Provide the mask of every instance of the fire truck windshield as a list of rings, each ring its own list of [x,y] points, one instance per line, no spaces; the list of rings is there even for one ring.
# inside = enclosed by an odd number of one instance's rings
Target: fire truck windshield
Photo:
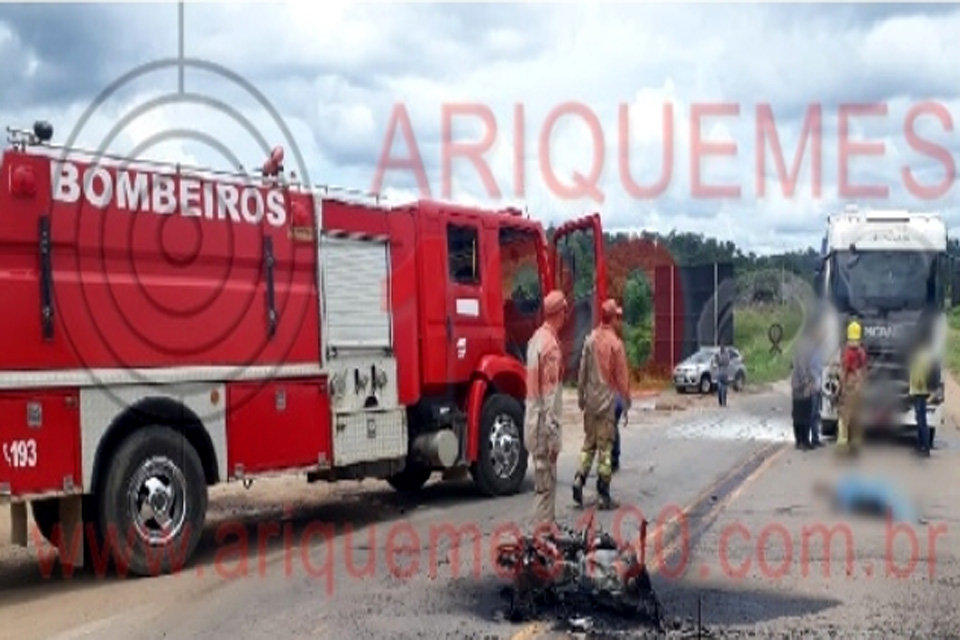
[[[896,311],[917,311],[939,306],[942,275],[939,268],[939,255],[935,252],[907,251],[838,251],[831,261],[830,298],[840,312],[866,315]]]

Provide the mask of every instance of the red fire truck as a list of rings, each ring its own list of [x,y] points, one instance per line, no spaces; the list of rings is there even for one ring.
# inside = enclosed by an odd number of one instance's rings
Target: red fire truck
[[[283,170],[280,147],[253,177],[113,157],[52,144],[52,126],[38,122],[31,131],[9,129],[10,147],[3,153],[0,195],[0,337],[0,500],[11,503],[14,542],[27,544],[27,503],[40,532],[51,541],[83,525],[89,540],[62,563],[79,567],[108,534],[135,574],[167,572],[194,551],[202,530],[210,485],[281,473],[302,473],[311,481],[380,478],[402,491],[418,491],[434,472],[468,468],[480,491],[493,497],[518,493],[528,467],[522,436],[525,344],[541,320],[541,297],[561,280],[575,307],[564,337],[572,372],[583,336],[594,321],[607,287],[599,215],[593,214],[557,229],[551,246],[541,225],[515,210],[486,211],[428,200],[396,207],[301,184]],[[566,259],[556,243],[575,240],[579,263]],[[583,265],[586,245],[593,265]]]

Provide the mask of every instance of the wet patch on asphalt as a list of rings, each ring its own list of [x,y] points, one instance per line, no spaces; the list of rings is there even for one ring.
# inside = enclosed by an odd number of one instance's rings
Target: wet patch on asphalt
[[[793,438],[792,425],[789,415],[778,411],[769,411],[767,415],[760,416],[731,409],[730,413],[714,411],[700,415],[691,414],[679,424],[668,429],[665,436],[669,439],[702,439],[775,442],[791,442]]]

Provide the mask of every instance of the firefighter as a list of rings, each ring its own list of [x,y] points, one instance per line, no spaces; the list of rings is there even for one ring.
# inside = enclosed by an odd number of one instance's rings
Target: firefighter
[[[842,353],[839,398],[839,414],[837,448],[842,452],[850,448],[854,453],[861,446],[863,437],[861,424],[862,394],[867,364],[867,354],[860,343],[862,330],[860,324],[855,320],[849,323],[847,329],[847,343]]]
[[[609,509],[617,506],[609,493],[612,474],[612,449],[615,431],[616,394],[621,396],[624,413],[629,411],[631,402],[628,384],[628,369],[624,345],[612,326],[621,310],[614,300],[608,299],[601,307],[601,322],[584,341],[578,376],[578,404],[583,414],[585,436],[581,454],[580,467],[575,476],[573,488],[573,499],[578,505],[582,505],[582,488],[597,456],[597,482],[598,506],[602,509]]]
[[[533,461],[535,484],[534,518],[536,526],[552,529],[556,521],[556,487],[557,481],[556,466],[561,447],[562,383],[562,353],[558,336],[567,316],[567,302],[562,292],[553,290],[544,298],[544,322],[530,339],[527,350],[527,396],[526,400],[524,438]]]

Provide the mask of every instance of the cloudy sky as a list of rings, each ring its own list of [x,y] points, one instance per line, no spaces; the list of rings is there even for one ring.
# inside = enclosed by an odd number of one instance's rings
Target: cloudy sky
[[[454,158],[445,194],[443,148],[484,139],[485,126],[479,117],[457,116],[444,134],[444,105],[471,105],[494,116],[486,158],[501,200],[526,206],[532,216],[553,223],[593,209],[601,212],[606,228],[699,231],[759,252],[818,245],[825,214],[848,201],[943,211],[954,234],[960,226],[960,208],[948,169],[960,148],[953,120],[959,114],[960,7],[945,5],[494,5],[358,4],[328,0],[321,3],[185,5],[183,51],[192,62],[185,72],[182,95],[175,60],[179,49],[177,5],[0,5],[0,114],[5,125],[27,125],[42,117],[55,125],[55,139],[147,157],[222,167],[260,165],[269,148],[281,143],[287,150],[287,166],[315,182],[362,189],[374,187],[390,123],[406,112],[432,196],[492,204],[495,197],[470,161]],[[822,106],[820,195],[815,194],[809,145],[792,195],[784,195],[772,151],[765,152],[766,196],[758,197],[757,104],[770,104],[787,172],[791,170],[809,106]],[[884,156],[850,158],[849,186],[884,185],[890,194],[880,199],[850,197],[840,188],[840,104],[885,104],[886,116],[851,116],[848,140],[884,143]],[[691,165],[696,106],[722,103],[739,105],[739,116],[703,116],[699,137],[708,143],[737,142],[736,156],[704,158],[698,188]],[[416,197],[418,176],[408,168],[383,171],[382,188],[391,198]],[[570,102],[595,115],[604,144],[599,149],[587,120],[567,114],[545,135],[549,115]],[[943,124],[930,108],[915,121],[918,146],[906,129],[910,109],[931,100],[951,119]],[[924,200],[909,190],[902,171],[906,165],[921,187],[940,187]],[[633,194],[621,174],[622,162],[639,186],[664,185],[652,194]],[[400,125],[387,152],[397,158],[411,155]],[[739,197],[711,197],[704,188],[739,185]],[[575,177],[596,187],[578,198]],[[664,104],[672,111],[672,129],[665,125]],[[944,148],[943,160],[931,152],[931,143]],[[628,114],[626,132],[621,126],[621,108]]]

